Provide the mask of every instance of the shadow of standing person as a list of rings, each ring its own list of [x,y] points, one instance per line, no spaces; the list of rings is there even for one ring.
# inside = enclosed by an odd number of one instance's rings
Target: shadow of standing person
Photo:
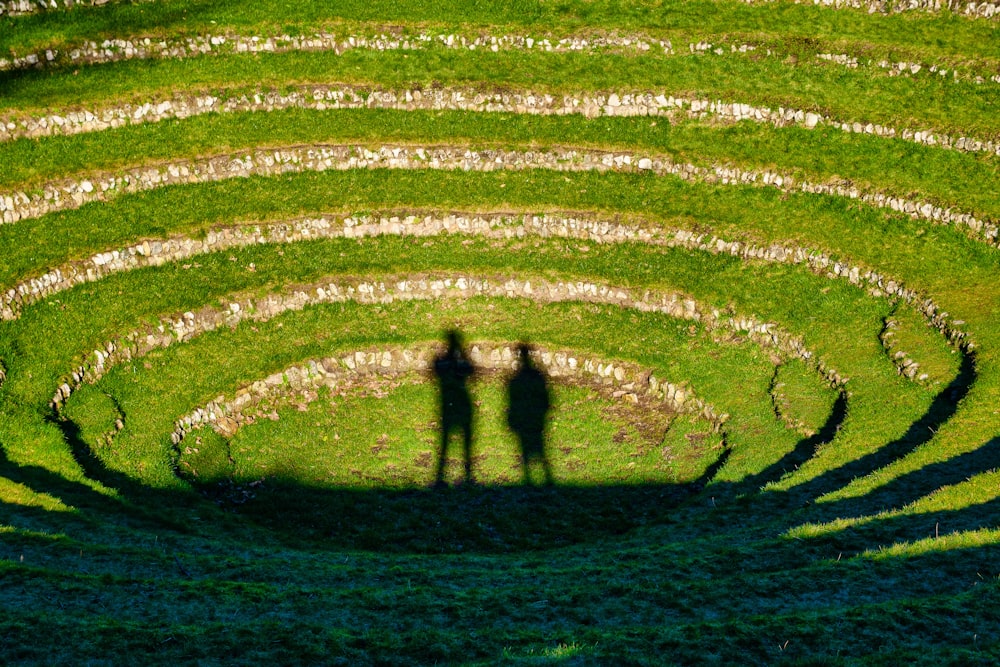
[[[544,433],[547,413],[552,406],[545,376],[533,363],[530,354],[530,347],[523,342],[518,348],[520,368],[508,381],[508,405],[507,422],[509,427],[517,436],[520,442],[524,481],[527,486],[531,484],[530,464],[534,461],[539,461],[544,471],[546,486],[554,483],[550,466],[545,453]]]
[[[459,333],[454,330],[447,332],[447,348],[433,360],[433,371],[437,378],[440,390],[441,410],[441,442],[435,486],[444,486],[444,473],[449,439],[452,432],[458,430],[462,432],[464,460],[464,481],[473,482],[471,467],[472,423],[472,401],[466,384],[468,379],[474,375],[475,369],[462,348]]]

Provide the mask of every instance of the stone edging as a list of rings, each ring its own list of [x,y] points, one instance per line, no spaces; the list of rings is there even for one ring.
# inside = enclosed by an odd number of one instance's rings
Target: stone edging
[[[330,144],[253,150],[156,166],[132,168],[112,174],[96,174],[84,179],[66,179],[45,185],[40,194],[29,195],[23,192],[0,193],[0,213],[5,224],[106,200],[109,194],[142,192],[170,185],[213,182],[234,178],[314,171],[365,169],[424,169],[487,172],[506,170],[546,169],[577,172],[599,171],[648,172],[659,176],[671,175],[687,181],[727,185],[750,185],[775,188],[788,193],[802,192],[854,199],[873,207],[904,213],[915,219],[958,226],[975,239],[994,245],[1000,244],[1000,227],[990,222],[984,222],[967,213],[877,192],[867,192],[854,186],[819,184],[796,180],[791,175],[719,165],[707,167],[675,162],[666,156],[648,157],[633,153],[562,148],[533,151],[524,151],[448,146],[385,145],[372,149],[346,144]]]
[[[256,416],[254,410],[264,401],[287,401],[296,396],[307,404],[318,397],[316,391],[324,387],[332,389],[363,382],[374,375],[396,375],[408,373],[429,374],[438,346],[426,346],[402,349],[359,350],[339,356],[301,362],[237,390],[232,399],[221,396],[179,418],[171,435],[171,441],[177,447],[191,431],[208,426],[229,436]],[[687,384],[677,385],[657,379],[651,371],[633,364],[577,354],[570,351],[552,351],[539,347],[531,353],[536,365],[551,378],[581,378],[613,388],[613,397],[637,403],[641,400],[659,403],[670,412],[696,415],[711,423],[714,431],[719,432],[728,418],[700,399]],[[511,346],[476,343],[468,346],[470,359],[476,367],[486,370],[516,370],[519,366],[517,349]]]
[[[810,4],[835,9],[860,9],[870,13],[891,14],[912,11],[920,11],[930,13],[938,13],[947,9],[971,18],[990,18],[1000,15],[1000,3],[970,0],[901,0],[793,0],[795,4]],[[77,6],[99,6],[111,4],[113,0],[0,0],[0,15],[17,16]],[[748,4],[766,4],[780,0],[742,0]],[[148,2],[153,0],[132,0]]]
[[[671,39],[656,39],[644,34],[616,35],[585,33],[561,37],[551,36],[462,34],[412,33],[399,29],[391,33],[347,34],[341,35],[325,32],[296,36],[285,34],[277,36],[236,34],[232,32],[184,37],[160,38],[118,38],[84,42],[59,48],[0,58],[0,72],[4,71],[112,63],[136,59],[181,59],[200,56],[319,51],[340,55],[350,50],[363,49],[379,52],[422,50],[432,48],[475,51],[529,51],[547,53],[632,53],[671,56],[682,54],[715,55],[744,54],[764,50],[769,57],[777,53],[771,48],[745,43],[728,43],[724,40],[688,42],[687,48],[675,49]],[[945,77],[949,70],[943,65],[869,60],[865,64],[884,70],[891,76],[923,72]],[[982,84],[988,81],[1000,82],[1000,75],[982,75],[974,70],[961,74],[954,68],[950,80]],[[859,67],[859,58],[848,54],[816,53],[817,58],[855,69]]]
[[[869,59],[865,66],[876,67],[886,72],[891,77],[905,75],[910,77],[924,71],[925,76],[937,75],[937,77],[954,82],[969,82],[979,85],[987,82],[1000,83],[1000,75],[991,75],[987,77],[978,74],[972,75],[959,73],[957,69],[948,70],[946,66],[905,61],[899,61],[891,62],[885,59],[876,61]],[[815,58],[837,64],[852,69],[857,69],[861,64],[858,57],[843,53],[818,53]],[[946,78],[950,71],[951,77]]]
[[[894,342],[894,329],[898,326],[898,322],[890,316],[885,319],[884,327],[879,337],[886,354],[896,367],[899,374],[920,382],[925,382],[930,379],[927,373],[919,373],[919,364],[907,352],[900,350],[893,352]]]
[[[862,10],[870,14],[893,14],[914,11],[937,13],[949,10],[970,18],[992,18],[1000,15],[1000,3],[990,2],[978,2],[972,0],[814,0],[791,0],[792,3],[819,6],[834,9],[849,9]],[[741,0],[747,4],[767,4],[789,0]]]
[[[777,245],[759,246],[679,229],[666,229],[614,222],[586,216],[493,214],[452,214],[435,215],[384,215],[377,217],[308,218],[265,226],[257,225],[216,229],[200,240],[178,237],[161,241],[145,241],[123,249],[101,253],[90,259],[49,272],[41,278],[25,281],[1,296],[0,319],[17,319],[23,306],[78,284],[96,281],[111,273],[158,265],[228,248],[322,238],[360,238],[384,235],[431,236],[448,233],[476,234],[487,237],[508,238],[527,234],[590,240],[601,243],[640,242],[736,256],[742,259],[805,265],[814,272],[832,278],[841,277],[856,285],[864,285],[876,296],[900,299],[912,305],[949,340],[972,349],[973,345],[957,327],[964,322],[950,320],[931,299],[923,297],[900,282],[863,268],[837,261],[815,250]]]
[[[561,37],[519,35],[503,35],[419,33],[337,34],[326,32],[295,36],[285,34],[276,36],[228,34],[208,34],[191,37],[160,38],[108,39],[69,46],[62,51],[53,49],[0,59],[0,71],[61,65],[100,64],[135,59],[181,59],[195,56],[320,51],[339,54],[358,49],[380,52],[393,51],[413,51],[436,47],[451,50],[485,51],[586,52],[614,51],[647,53],[656,48],[658,53],[671,55],[675,53],[671,40],[656,40],[643,35],[624,36],[584,35]],[[750,45],[732,46],[725,50],[703,42],[688,45],[691,53],[745,53],[756,49]]]
[[[517,277],[484,278],[475,276],[447,276],[430,275],[344,283],[325,283],[287,288],[282,292],[259,298],[239,297],[228,300],[219,308],[207,307],[177,316],[161,318],[158,324],[144,327],[106,343],[64,380],[52,397],[51,406],[57,411],[82,383],[98,381],[113,365],[144,356],[155,349],[161,349],[222,327],[234,327],[243,321],[267,321],[283,313],[319,304],[353,302],[368,304],[383,304],[402,301],[476,297],[527,298],[540,303],[575,301],[604,304],[657,313],[701,323],[708,332],[725,331],[745,336],[756,344],[772,349],[782,355],[803,359],[834,386],[842,386],[849,381],[814,355],[802,342],[774,324],[716,309],[703,311],[694,299],[682,294],[645,291],[640,296],[627,289],[590,282],[551,282],[544,279]]]
[[[0,2],[0,16],[19,16],[54,10],[67,9],[77,6],[101,6],[115,2],[117,0],[5,0]],[[130,0],[134,2],[149,2],[154,0]]]
[[[782,390],[784,383],[778,382],[778,377],[780,369],[780,365],[775,365],[774,371],[768,389],[768,393],[770,397],[772,410],[776,418],[783,422],[787,428],[794,430],[808,437],[814,434],[812,430],[807,428],[805,424],[800,420],[793,417],[789,414],[790,403],[787,397]]]
[[[493,93],[474,88],[459,88],[386,90],[346,85],[303,85],[284,93],[268,90],[222,98],[211,95],[183,96],[144,103],[89,110],[73,110],[37,117],[28,114],[8,113],[0,118],[0,142],[23,138],[96,132],[112,128],[194,116],[206,113],[230,113],[300,108],[317,110],[367,108],[406,110],[454,110],[552,115],[579,114],[589,118],[601,116],[652,116],[703,119],[711,118],[725,122],[751,121],[770,124],[776,127],[799,126],[809,129],[824,125],[850,133],[868,134],[967,152],[983,152],[1000,155],[1000,141],[951,136],[938,132],[889,127],[879,124],[839,120],[827,115],[799,109],[760,107],[738,102],[680,97],[665,93],[616,91],[558,95],[523,90]]]

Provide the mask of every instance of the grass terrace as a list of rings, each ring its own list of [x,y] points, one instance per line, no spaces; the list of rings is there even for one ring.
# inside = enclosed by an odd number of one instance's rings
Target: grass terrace
[[[0,657],[5,664],[442,664],[994,664],[1000,657],[1000,155],[998,20],[979,8],[895,11],[778,2],[339,2],[118,1],[98,6],[0,3],[0,550]],[[440,403],[468,371],[470,450],[456,429],[442,452],[444,421],[466,422],[461,408]],[[439,362],[449,330],[459,332],[470,367]],[[513,397],[530,365],[545,384],[523,402]],[[532,414],[545,424],[522,439],[511,429]]]

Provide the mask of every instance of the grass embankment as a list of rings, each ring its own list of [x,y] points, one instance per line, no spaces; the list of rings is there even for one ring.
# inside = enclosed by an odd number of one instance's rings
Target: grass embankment
[[[302,84],[337,83],[384,86],[388,88],[481,85],[485,91],[509,88],[558,93],[628,89],[735,102],[818,111],[840,120],[878,123],[898,128],[930,129],[985,138],[998,137],[1000,126],[989,111],[997,105],[996,86],[929,78],[887,77],[875,79],[865,73],[821,63],[787,67],[779,58],[666,58],[608,55],[596,59],[587,54],[511,52],[455,52],[441,49],[403,53],[362,51],[259,54],[253,58],[234,56],[153,61],[127,61],[69,71],[38,72],[28,71],[0,74],[0,110],[73,108],[109,99],[145,103],[169,93],[208,91],[220,93]],[[943,104],[913,104],[923,100],[948,100]]]
[[[18,320],[0,323],[0,525],[3,655],[11,663],[125,662],[142,652],[170,662],[661,662],[995,661],[1000,654],[996,469],[1000,350],[999,252],[952,229],[878,211],[845,199],[622,173],[372,171],[299,174],[162,188],[0,227],[0,284],[5,288],[59,265],[144,238],[205,234],[211,227],[340,211],[427,210],[581,212],[751,241],[806,246],[899,280],[934,300],[975,345],[960,355],[911,308],[805,268],[664,247],[534,237],[505,240],[458,234],[429,238],[328,239],[247,247],[108,276],[27,306]],[[333,17],[318,3],[283,6],[178,1],[81,8],[1,21],[0,49],[55,46],[112,35],[307,31],[354,21],[504,32],[525,28],[726,34],[781,46],[775,57],[575,54],[419,52],[200,57],[0,75],[3,108],[26,113],[184,94],[325,81],[392,87],[434,84],[581,92],[631,87],[821,110],[843,118],[996,137],[996,87],[885,75],[785,57],[836,46],[956,62],[990,63],[998,56],[993,24],[946,14],[877,16],[785,3],[518,3],[519,14],[497,3],[341,3]],[[845,178],[995,217],[996,159],[833,131],[640,119],[528,118],[496,114],[288,111],[214,116],[0,146],[0,187],[10,191],[81,172],[272,145],[323,141],[530,146],[574,145],[669,153],[686,161],[774,167],[816,180]],[[714,443],[702,424],[677,418],[648,455],[671,449],[670,466],[638,457],[635,478],[619,457],[639,451],[645,419],[562,385],[550,442],[559,485],[537,489],[513,483],[500,380],[478,384],[482,485],[427,489],[426,454],[436,455],[432,384],[400,385],[381,398],[349,395],[286,410],[223,441],[210,430],[191,435],[207,448],[179,456],[212,483],[199,488],[174,474],[173,420],[196,407],[297,362],[365,347],[403,347],[435,340],[455,325],[472,341],[532,342],[637,364],[671,381],[687,381],[700,397],[732,415],[724,430],[731,452],[716,472]],[[842,395],[824,386],[811,365],[774,359],[768,350],[685,321],[608,305],[494,298],[319,306],[204,334],[120,365],[72,397],[60,422],[47,405],[58,383],[99,345],[172,315],[322,280],[456,273],[601,282],[634,290],[684,291],[701,304],[775,322],[849,379]],[[898,375],[893,350],[906,351],[929,375],[916,383]],[[882,348],[887,319],[898,321],[891,350]],[[38,636],[59,636],[60,646],[41,646]]]
[[[845,133],[831,129],[776,128],[746,122],[733,126],[718,126],[692,121],[672,124],[664,119],[619,118],[539,117],[505,114],[372,110],[313,111],[287,110],[277,112],[211,115],[83,135],[17,141],[0,145],[0,188],[40,186],[49,180],[106,171],[267,146],[353,142],[373,146],[396,143],[431,144],[439,143],[510,148],[566,146],[668,155],[676,161],[711,166],[719,164],[778,171],[815,184],[848,180],[857,186],[952,207],[991,220],[1000,219],[1000,205],[992,194],[994,184],[1000,187],[997,160],[986,155],[941,150],[909,142]]]
[[[0,36],[0,49],[22,50],[38,46],[51,47],[125,34],[167,37],[182,34],[214,34],[225,30],[299,33],[360,23],[391,27],[429,26],[433,29],[466,26],[494,31],[508,27],[514,30],[544,30],[557,34],[585,30],[652,33],[677,32],[694,35],[773,35],[793,43],[849,43],[915,49],[931,57],[956,55],[1000,58],[1000,51],[991,40],[993,27],[989,21],[974,21],[946,13],[885,16],[788,3],[775,3],[765,8],[747,7],[744,3],[707,0],[672,3],[665,7],[657,2],[587,2],[580,0],[552,4],[529,2],[482,2],[471,5],[457,1],[433,3],[410,3],[405,6],[383,2],[344,2],[332,8],[321,2],[299,3],[294,6],[252,5],[236,2],[186,2],[183,7],[151,3],[140,6],[123,3],[99,9],[77,7],[72,11],[3,19],[12,29]]]

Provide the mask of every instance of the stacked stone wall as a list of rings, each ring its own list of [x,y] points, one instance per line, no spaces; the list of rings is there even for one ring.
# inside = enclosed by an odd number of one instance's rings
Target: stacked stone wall
[[[294,401],[301,404],[316,400],[320,389],[343,390],[345,386],[364,385],[366,380],[378,376],[418,373],[430,379],[434,354],[440,351],[431,345],[407,349],[360,350],[337,356],[299,363],[241,388],[230,398],[221,396],[179,418],[171,435],[172,444],[179,445],[191,431],[208,426],[228,436],[256,418],[262,405]],[[709,422],[717,433],[729,417],[700,399],[687,384],[678,385],[658,379],[651,371],[630,363],[607,360],[570,351],[555,351],[539,348],[532,352],[532,359],[542,371],[555,380],[575,379],[609,389],[612,398],[649,405],[672,413],[693,414]],[[477,369],[514,372],[518,367],[518,352],[514,346],[480,343],[469,346],[470,359]]]
[[[185,259],[197,254],[262,243],[281,243],[313,238],[359,238],[383,235],[427,236],[448,233],[474,234],[502,238],[518,237],[527,234],[591,240],[600,243],[641,242],[735,256],[748,260],[801,264],[830,278],[840,277],[860,286],[865,285],[873,295],[899,299],[911,304],[938,330],[951,341],[971,348],[972,344],[958,327],[964,323],[952,321],[933,302],[901,283],[870,270],[837,261],[815,250],[777,245],[761,246],[723,239],[714,235],[620,223],[588,217],[448,214],[419,216],[411,214],[375,217],[309,218],[267,226],[249,226],[218,229],[199,240],[181,238],[162,241],[145,241],[121,250],[100,253],[89,260],[47,273],[47,278],[25,282],[7,292],[0,307],[0,318],[11,319],[18,317],[23,306],[75,285],[97,280],[111,273]]]
[[[1000,3],[988,2],[978,2],[971,0],[792,0],[797,4],[809,4],[837,9],[859,9],[870,13],[889,14],[913,11],[936,13],[947,11],[958,13],[971,18],[990,18],[1000,15]],[[103,6],[115,0],[5,0],[0,3],[0,15],[16,16],[54,10],[66,9],[78,6]],[[749,4],[776,2],[781,0],[743,0]],[[132,0],[149,2],[155,0]]]
[[[750,185],[775,188],[785,192],[801,192],[847,198],[860,201],[870,206],[897,212],[934,223],[956,225],[974,238],[993,245],[1000,243],[1000,227],[969,214],[921,201],[879,192],[868,192],[853,185],[812,183],[767,170],[749,170],[722,165],[705,167],[689,163],[678,163],[666,156],[645,156],[633,153],[571,149],[525,151],[449,146],[383,146],[373,149],[349,145],[314,145],[250,151],[125,170],[114,174],[97,174],[81,179],[66,179],[43,186],[40,192],[29,194],[23,191],[0,193],[0,213],[3,223],[17,222],[107,199],[113,194],[145,191],[170,185],[214,182],[228,179],[316,171],[362,169],[423,169],[489,172],[502,170],[519,171],[534,169],[580,172],[594,171],[643,172],[660,176],[671,175],[687,181],[727,185]]]
[[[0,118],[0,141],[100,131],[116,127],[217,112],[228,113],[303,108],[320,110],[333,109],[373,108],[407,110],[453,110],[548,115],[580,114],[586,117],[613,116],[649,116],[671,118],[710,119],[726,122],[752,121],[780,127],[799,126],[809,129],[826,125],[850,133],[867,134],[967,152],[982,152],[1000,155],[1000,141],[962,136],[956,137],[940,132],[899,128],[868,122],[842,120],[813,111],[781,107],[777,109],[738,102],[676,96],[667,93],[615,91],[573,95],[557,95],[530,91],[486,92],[471,88],[411,89],[395,90],[309,85],[287,92],[265,91],[222,98],[212,95],[198,95],[97,109],[72,110],[42,115],[12,113]]]
[[[527,298],[540,303],[576,301],[613,305],[645,312],[654,312],[699,323],[709,332],[734,334],[774,351],[780,356],[800,358],[810,364],[832,385],[843,386],[848,380],[809,350],[800,339],[784,331],[775,324],[717,309],[704,309],[693,299],[681,293],[633,292],[627,289],[590,282],[552,282],[545,279],[518,277],[440,276],[415,276],[374,281],[360,280],[349,283],[323,283],[318,285],[294,287],[263,297],[234,299],[218,308],[208,307],[161,319],[159,323],[124,335],[101,346],[59,386],[51,401],[53,408],[59,410],[68,398],[85,382],[95,382],[115,365],[223,327],[234,327],[243,321],[267,321],[283,313],[319,304],[351,302],[382,304],[404,301],[451,298],[467,299],[478,296],[509,298]]]

